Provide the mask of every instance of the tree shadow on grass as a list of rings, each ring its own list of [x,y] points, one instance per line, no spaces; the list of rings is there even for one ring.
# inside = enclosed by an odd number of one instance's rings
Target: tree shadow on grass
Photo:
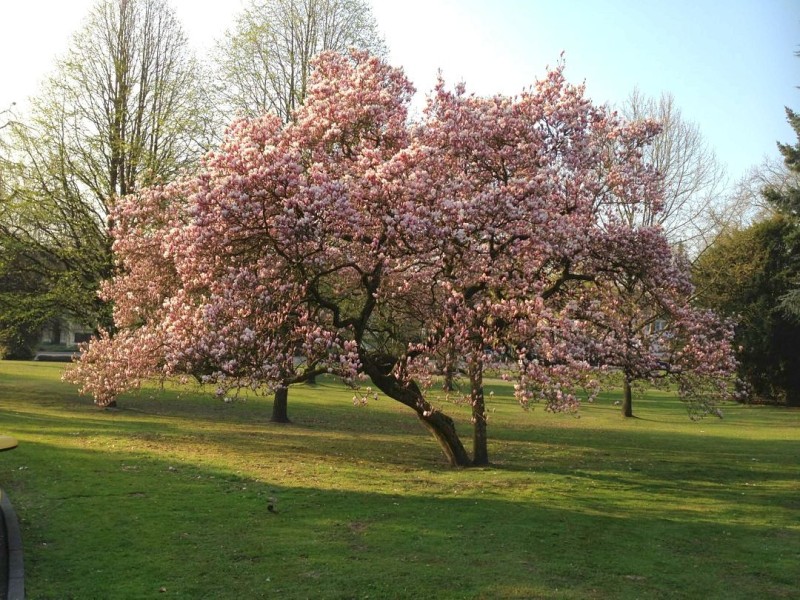
[[[26,554],[27,587],[31,598],[151,597],[164,588],[170,597],[189,598],[635,598],[639,597],[716,598],[790,597],[794,582],[786,567],[800,549],[799,533],[771,525],[730,524],[684,514],[680,520],[662,506],[633,507],[593,494],[591,490],[576,491],[566,500],[533,491],[521,498],[518,489],[496,487],[488,480],[461,497],[452,491],[450,479],[424,491],[409,480],[407,489],[366,492],[349,489],[324,489],[302,481],[282,484],[197,463],[159,456],[125,457],[112,453],[29,442],[21,457],[27,469],[2,472],[21,518]],[[488,479],[486,472],[461,471],[459,480]]]
[[[230,406],[217,401],[200,402],[196,399],[143,400],[139,406],[111,412],[98,411],[88,400],[66,396],[44,404],[21,401],[9,402],[0,413],[4,427],[22,433],[81,441],[103,450],[121,439],[126,451],[141,451],[173,445],[201,453],[226,452],[233,448],[236,453],[267,459],[286,448],[311,460],[357,460],[378,467],[389,464],[409,469],[440,470],[447,467],[434,443],[409,410],[374,410],[328,404],[306,398],[295,402],[295,411],[300,417],[294,424],[280,425],[253,417],[262,414],[264,406]],[[532,470],[566,476],[575,472],[623,472],[632,470],[664,480],[686,483],[720,482],[728,484],[768,482],[780,477],[791,457],[800,453],[800,440],[753,440],[684,431],[680,432],[645,429],[583,429],[551,427],[532,422],[526,427],[491,427],[490,454],[495,469],[525,472]],[[210,402],[221,411],[215,415],[208,414]]]

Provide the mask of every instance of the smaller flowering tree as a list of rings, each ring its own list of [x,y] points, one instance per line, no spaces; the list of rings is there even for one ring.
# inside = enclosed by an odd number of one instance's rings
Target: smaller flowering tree
[[[220,152],[206,157],[204,175],[121,199],[113,214],[116,256],[120,273],[102,287],[103,297],[113,303],[117,333],[113,338],[106,332],[89,344],[77,365],[66,373],[66,379],[78,383],[102,405],[112,404],[121,392],[138,387],[144,379],[155,376],[193,375],[202,382],[215,385],[217,396],[226,397],[231,389],[267,390],[275,394],[272,420],[286,423],[288,386],[325,372],[334,372],[350,380],[356,375],[357,357],[352,347],[325,329],[323,322],[312,317],[313,308],[306,305],[304,286],[287,280],[275,286],[285,266],[278,256],[254,250],[253,223],[259,216],[241,201],[246,192],[239,187],[231,195],[231,187],[245,181],[236,172],[253,168],[257,159],[268,165],[252,183],[256,195],[269,178],[283,179],[288,164],[270,162],[270,156],[261,152],[280,129],[270,116],[262,120],[235,125]],[[231,164],[222,158],[233,152],[245,154],[252,162]]]
[[[717,401],[730,398],[733,392],[731,375],[736,368],[732,350],[732,323],[720,320],[713,312],[695,308],[690,303],[693,293],[688,266],[680,257],[673,254],[660,227],[629,227],[612,221],[604,227],[608,235],[598,245],[591,259],[604,268],[599,271],[591,291],[587,291],[570,306],[570,316],[586,325],[585,333],[595,341],[587,358],[592,364],[620,371],[623,382],[622,415],[632,417],[632,386],[637,381],[675,383],[691,415],[696,417],[711,413],[719,415]]]

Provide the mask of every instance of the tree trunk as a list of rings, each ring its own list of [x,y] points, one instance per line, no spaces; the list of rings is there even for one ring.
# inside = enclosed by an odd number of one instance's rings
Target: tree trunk
[[[629,377],[625,375],[624,379],[623,388],[624,394],[622,406],[622,415],[625,417],[633,417],[632,408],[632,396],[631,381]]]
[[[439,444],[450,465],[458,467],[472,466],[472,462],[457,433],[454,421],[447,415],[433,408],[425,399],[421,391],[414,381],[402,382],[392,374],[392,368],[396,359],[392,357],[372,355],[360,349],[359,355],[361,359],[363,369],[378,389],[389,397],[414,410],[420,421],[433,436]]]
[[[450,392],[454,391],[454,375],[453,370],[449,363],[445,365],[443,382],[442,389],[446,392]]]
[[[467,467],[473,464],[456,431],[455,424],[451,418],[438,410],[434,410],[426,413],[417,411],[417,415],[420,421],[433,436],[439,444],[450,465],[454,467]]]
[[[480,466],[484,466],[489,464],[487,441],[487,428],[484,392],[482,382],[482,374],[483,365],[482,360],[478,359],[470,362],[469,369],[471,392],[471,399],[473,430],[473,465]]]
[[[282,386],[276,389],[274,394],[273,407],[271,422],[280,423],[289,423],[290,421],[288,417],[288,387]]]
[[[455,348],[451,345],[449,345],[446,352],[443,373],[444,378],[443,383],[443,390],[446,392],[451,392],[455,389],[454,384],[456,357]]]

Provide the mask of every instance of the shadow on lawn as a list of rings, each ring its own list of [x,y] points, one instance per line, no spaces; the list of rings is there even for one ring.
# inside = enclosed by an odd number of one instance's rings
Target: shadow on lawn
[[[630,489],[680,502],[681,498],[713,498],[718,501],[797,507],[780,492],[772,493],[765,488],[791,477],[786,471],[787,458],[800,452],[800,442],[707,438],[700,434],[658,432],[641,430],[607,432],[534,428],[530,430],[499,430],[490,442],[491,469],[517,474],[538,473]],[[353,420],[332,429],[302,424],[285,426],[268,423],[215,422],[213,427],[203,420],[157,416],[126,410],[110,413],[59,411],[46,415],[32,411],[0,412],[0,420],[20,438],[42,439],[60,447],[79,447],[108,453],[199,455],[209,460],[232,453],[248,464],[273,465],[288,454],[301,463],[326,465],[353,464],[366,468],[438,473],[449,472],[434,443],[422,429],[407,434],[370,430],[374,414],[364,414],[364,421],[353,426]]]
[[[294,403],[295,423],[285,425],[269,423],[266,399],[260,398],[235,405],[189,395],[185,400],[176,399],[171,391],[166,396],[129,398],[118,411],[103,411],[93,406],[89,399],[66,394],[32,406],[22,401],[10,401],[0,415],[5,428],[21,434],[88,440],[99,450],[121,437],[129,442],[124,450],[147,452],[157,447],[182,446],[204,452],[217,451],[268,457],[285,449],[313,460],[357,460],[380,467],[387,464],[414,469],[440,470],[446,467],[436,445],[411,412],[401,407],[356,408],[346,403],[332,404],[301,398]],[[692,432],[658,431],[647,429],[581,429],[552,427],[531,421],[526,428],[490,427],[490,455],[495,469],[524,472],[533,470],[559,475],[635,471],[667,481],[734,484],[772,481],[786,475],[782,469],[786,458],[800,453],[800,440],[754,440]],[[341,387],[322,383],[305,394],[342,393]],[[459,427],[465,443],[469,443],[469,428]],[[364,445],[371,447],[368,455],[363,452]]]
[[[444,466],[444,460],[429,435],[412,419],[413,431],[407,432],[381,428],[373,430],[374,415],[364,414],[337,428],[337,419],[316,418],[312,423],[281,424],[223,419],[214,421],[204,418],[146,413],[138,410],[123,409],[112,413],[91,410],[80,412],[68,409],[44,414],[38,409],[21,406],[11,411],[0,411],[0,422],[20,438],[49,439],[54,445],[79,446],[107,451],[140,452],[162,451],[195,452],[207,455],[231,453],[269,461],[271,457],[287,452],[310,461],[335,461],[353,459],[379,466],[388,464],[421,466],[437,469]],[[403,416],[395,416],[396,421],[401,421]],[[367,445],[370,453],[362,452]]]
[[[23,469],[2,468],[23,526],[30,598],[150,597],[164,587],[171,597],[194,598],[420,598],[632,598],[636,597],[709,598],[791,597],[794,582],[787,567],[800,550],[798,533],[767,525],[730,524],[703,516],[674,519],[670,511],[656,502],[645,509],[626,507],[586,490],[573,492],[568,507],[534,491],[524,499],[493,485],[486,471],[461,471],[463,481],[483,479],[482,487],[461,498],[443,483],[425,493],[414,486],[388,494],[275,483],[190,462],[158,456],[124,457],[114,453],[27,442],[13,458]]]

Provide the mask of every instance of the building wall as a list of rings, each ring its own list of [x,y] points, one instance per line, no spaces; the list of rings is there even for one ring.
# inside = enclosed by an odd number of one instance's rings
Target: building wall
[[[59,344],[69,346],[73,346],[86,341],[94,334],[92,329],[74,321],[67,319],[62,319],[51,324],[44,329],[42,333],[42,343],[47,344]]]

